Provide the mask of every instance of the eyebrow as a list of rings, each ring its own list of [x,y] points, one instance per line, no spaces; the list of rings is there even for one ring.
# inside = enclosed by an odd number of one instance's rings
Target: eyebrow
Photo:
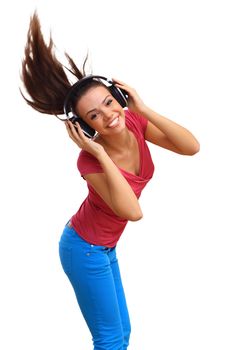
[[[97,109],[95,108],[91,110],[89,110],[86,114],[86,116],[91,112],[95,111]],[[107,98],[108,97],[112,95],[108,94],[104,99],[102,102],[102,105],[104,103]]]

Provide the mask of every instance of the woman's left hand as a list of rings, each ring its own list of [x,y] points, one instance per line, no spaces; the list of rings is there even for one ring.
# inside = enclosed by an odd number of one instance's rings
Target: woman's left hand
[[[128,95],[128,106],[127,104],[128,109],[132,111],[133,112],[138,113],[140,114],[145,106],[144,102],[142,100],[137,93],[135,89],[126,84],[119,80],[114,78],[112,78],[112,80],[116,86],[124,90],[125,90]]]

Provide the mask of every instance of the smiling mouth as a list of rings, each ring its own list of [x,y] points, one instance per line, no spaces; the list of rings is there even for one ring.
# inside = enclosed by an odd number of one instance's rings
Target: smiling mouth
[[[119,117],[115,118],[107,127],[109,128],[113,128],[116,127],[119,123]]]

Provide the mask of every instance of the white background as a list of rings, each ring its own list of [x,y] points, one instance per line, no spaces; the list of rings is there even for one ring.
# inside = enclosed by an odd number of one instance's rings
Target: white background
[[[88,48],[92,59],[93,73],[116,77],[134,87],[147,104],[156,111],[189,129],[199,140],[202,149],[194,157],[182,156],[153,145],[149,145],[155,166],[155,175],[143,192],[140,201],[144,216],[140,222],[129,222],[118,244],[118,256],[132,323],[132,331],[129,350],[233,350],[232,330],[233,326],[232,239],[232,152],[233,148],[232,127],[233,58],[232,49],[232,35],[233,29],[231,1],[198,0],[160,1],[83,1],[22,1],[8,1],[1,5],[1,129],[1,237],[0,256],[1,278],[1,332],[0,347],[5,350],[22,349],[26,350],[53,349],[92,349],[91,336],[77,305],[74,293],[61,267],[58,252],[58,242],[65,223],[78,209],[87,194],[86,184],[79,174],[76,165],[79,149],[68,137],[64,125],[54,117],[40,114],[27,106],[19,93],[19,74],[30,16],[37,7],[45,37],[52,28],[53,38],[60,52],[67,50],[80,67]]]

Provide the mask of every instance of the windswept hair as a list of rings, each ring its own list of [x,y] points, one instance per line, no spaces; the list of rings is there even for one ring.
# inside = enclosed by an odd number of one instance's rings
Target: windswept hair
[[[77,79],[77,81],[81,79],[86,75],[85,70],[85,65],[89,54],[87,54],[82,67],[82,71],[80,71],[70,56],[65,52],[70,68],[68,68],[59,62],[55,55],[54,50],[55,46],[50,33],[50,40],[48,46],[45,42],[41,30],[41,26],[36,10],[30,19],[29,29],[27,35],[27,40],[25,48],[25,56],[22,62],[21,78],[28,94],[31,98],[31,100],[25,97],[20,88],[20,91],[23,97],[30,106],[41,113],[57,115],[63,114],[63,103],[68,91],[73,84],[70,83],[67,76],[66,71],[68,71],[74,75]]]

